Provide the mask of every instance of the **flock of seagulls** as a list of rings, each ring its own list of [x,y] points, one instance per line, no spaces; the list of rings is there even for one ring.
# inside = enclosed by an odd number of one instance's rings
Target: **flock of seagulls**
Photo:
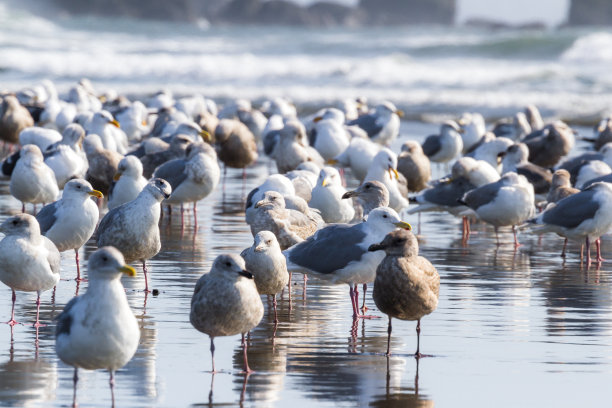
[[[245,219],[254,237],[253,245],[239,254],[221,254],[196,284],[191,302],[190,323],[209,337],[214,374],[214,337],[242,334],[245,372],[249,373],[245,335],[261,321],[264,311],[261,295],[271,296],[277,324],[276,297],[291,281],[292,272],[312,276],[331,282],[348,284],[354,319],[371,317],[359,303],[359,285],[374,284],[372,297],[379,310],[389,316],[387,356],[390,352],[391,319],[417,321],[417,348],[415,356],[420,357],[420,321],[437,308],[440,278],[433,264],[419,255],[417,238],[401,216],[426,211],[444,211],[463,218],[462,235],[467,244],[473,220],[514,230],[514,247],[519,247],[518,231],[529,228],[538,233],[553,232],[568,240],[585,242],[587,265],[591,264],[590,245],[597,244],[596,262],[601,262],[600,237],[612,227],[612,153],[611,118],[601,121],[592,140],[599,151],[564,161],[575,145],[575,132],[564,122],[545,123],[534,105],[487,130],[482,115],[470,112],[441,124],[439,133],[425,137],[423,143],[406,140],[398,155],[389,148],[399,135],[402,112],[387,100],[368,108],[366,98],[343,101],[340,108],[326,107],[307,117],[298,118],[296,107],[283,97],[266,100],[257,108],[242,98],[221,106],[200,95],[178,98],[165,90],[138,102],[108,91],[102,99],[88,80],[81,80],[62,99],[50,80],[15,93],[1,93],[0,138],[9,152],[2,165],[2,174],[10,180],[10,193],[22,203],[22,213],[6,219],[0,226],[0,280],[12,289],[11,327],[17,324],[14,313],[16,291],[36,291],[38,307],[41,292],[55,288],[59,280],[60,251],[75,250],[78,280],[82,280],[78,250],[92,237],[100,248],[88,258],[86,276],[90,283],[85,294],[70,301],[57,319],[56,350],[61,360],[74,367],[74,399],[76,405],[77,369],[108,369],[113,393],[115,371],[132,358],[139,343],[139,329],[119,279],[122,274],[135,276],[135,269],[125,263],[140,262],[145,278],[145,292],[149,291],[148,261],[161,250],[159,222],[165,207],[180,206],[182,222],[184,206],[193,204],[194,221],[197,226],[196,204],[217,188],[227,166],[245,171],[263,154],[273,159],[278,171],[249,193],[245,203]],[[448,175],[432,181],[431,162],[448,170]],[[345,188],[348,173],[360,183],[351,192]],[[34,204],[33,215],[26,214],[26,204]]]

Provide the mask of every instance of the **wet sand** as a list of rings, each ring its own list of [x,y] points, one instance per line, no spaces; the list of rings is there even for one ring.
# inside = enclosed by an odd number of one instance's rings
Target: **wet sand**
[[[116,374],[117,406],[143,407],[220,406],[363,406],[440,407],[595,406],[607,401],[612,374],[612,327],[610,262],[588,268],[580,264],[578,244],[570,244],[567,260],[559,258],[563,240],[549,233],[539,240],[537,236],[521,231],[521,247],[514,249],[510,228],[501,230],[501,246],[496,246],[493,229],[482,223],[475,224],[468,244],[461,242],[461,220],[446,214],[431,213],[421,216],[421,253],[436,266],[441,276],[440,301],[436,311],[422,320],[421,351],[428,356],[418,362],[411,356],[416,348],[415,322],[394,321],[391,358],[385,358],[387,320],[376,308],[368,290],[367,303],[371,313],[382,318],[353,322],[347,285],[332,286],[310,278],[305,295],[301,275],[294,273],[291,303],[287,291],[279,300],[279,323],[275,330],[271,305],[264,300],[266,312],[261,323],[250,335],[248,360],[255,373],[247,377],[240,373],[243,364],[239,336],[216,339],[216,365],[221,372],[213,376],[210,372],[209,339],[189,324],[189,305],[195,282],[220,252],[238,253],[253,242],[243,216],[244,196],[275,167],[264,157],[249,172],[244,185],[241,171],[229,170],[223,186],[198,204],[198,228],[193,227],[192,212],[185,213],[185,226],[181,226],[179,210],[161,219],[162,251],[150,262],[151,287],[160,291],[159,296],[143,295],[144,282],[140,268],[137,278],[124,278],[128,299],[142,326],[141,344],[134,358]],[[10,326],[0,324],[0,406],[68,406],[72,397],[72,368],[60,362],[54,353],[54,318],[75,293],[77,282],[61,280],[52,304],[50,291],[42,295],[41,320],[49,325],[39,330],[39,346],[35,347],[35,329],[29,325],[16,325],[12,344]],[[109,406],[108,372],[80,370],[78,400],[81,407]],[[31,324],[35,316],[35,294],[17,293],[16,319]],[[8,195],[8,180],[0,181],[0,221],[20,209],[20,203]],[[437,129],[437,125],[403,122],[401,135],[419,140]],[[62,279],[72,279],[77,275],[72,252],[62,254]],[[8,320],[10,313],[10,288],[0,287],[0,321]],[[604,257],[612,257],[612,241],[605,235],[602,248]],[[96,249],[92,240],[81,253],[84,260]],[[418,216],[403,217],[417,229]],[[86,281],[77,290],[83,294]],[[444,171],[434,167],[436,176]]]

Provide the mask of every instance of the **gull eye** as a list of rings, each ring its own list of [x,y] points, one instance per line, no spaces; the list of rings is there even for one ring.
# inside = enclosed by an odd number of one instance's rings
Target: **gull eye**
[[[385,214],[384,213],[383,218],[387,218],[389,217]]]
[[[266,241],[266,244],[271,244],[271,242],[273,241],[270,240]]]
[[[108,261],[108,257],[107,256],[103,256],[102,259],[104,262]]]
[[[231,267],[231,263],[230,262],[226,262],[225,264],[227,267]]]
[[[370,189],[370,185],[368,183],[365,187],[365,189]]]
[[[12,221],[13,226],[14,225],[18,225],[18,220],[16,219]]]

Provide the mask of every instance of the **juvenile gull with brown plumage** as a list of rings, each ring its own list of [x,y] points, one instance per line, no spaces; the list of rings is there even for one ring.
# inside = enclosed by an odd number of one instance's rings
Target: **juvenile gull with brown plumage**
[[[384,250],[386,255],[376,270],[376,278],[374,282],[373,298],[378,308],[389,317],[387,350],[386,355],[390,355],[390,342],[392,327],[391,321],[393,317],[403,320],[417,320],[417,349],[414,357],[420,358],[420,321],[422,317],[431,313],[436,309],[439,296],[440,278],[436,268],[425,258],[418,255],[418,241],[412,232],[405,230],[395,230],[387,235],[380,243],[371,245],[367,251],[375,251]]]

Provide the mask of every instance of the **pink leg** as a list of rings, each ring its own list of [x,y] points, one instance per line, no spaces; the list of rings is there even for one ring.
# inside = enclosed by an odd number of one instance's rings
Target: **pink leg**
[[[514,237],[514,243],[515,249],[522,245],[518,242],[517,231],[517,230],[515,225],[513,225],[512,228],[513,233]]]
[[[253,372],[250,368],[248,364],[247,352],[248,344],[247,346],[247,341],[245,341],[245,336],[243,332],[242,337],[243,354],[244,364],[244,373],[249,374]]]
[[[606,260],[601,256],[601,238],[599,238],[594,242],[596,242],[597,256],[597,262],[602,262]]]
[[[86,280],[81,278],[80,269],[80,262],[78,249],[75,249],[75,256],[76,260],[77,274],[76,281],[83,281]]]
[[[277,312],[277,305],[276,294],[273,295],[273,299],[274,317],[274,323],[277,324],[279,323]]]
[[[373,316],[365,315],[359,313],[359,302],[358,300],[359,294],[356,283],[355,285],[349,284],[350,288],[350,292],[351,300],[353,308],[353,317],[354,319],[361,318],[368,319],[373,318],[377,318],[377,316]]]
[[[75,366],[74,370],[73,381],[73,402],[72,406],[75,407],[77,407],[78,406],[77,401],[77,390],[78,374],[78,370]]]
[[[37,292],[37,297],[36,304],[37,308],[36,313],[36,320],[34,324],[35,329],[36,328],[46,326],[46,325],[41,324],[39,320],[40,299],[40,292]]]
[[[146,261],[143,261],[142,267],[145,279],[145,288],[144,292],[146,293],[150,293],[149,287],[148,284],[148,279],[147,272]]]
[[[194,221],[194,225],[197,231],[198,222],[197,219],[197,202],[194,202],[193,205],[193,211]]]
[[[15,290],[12,289],[12,302],[11,319],[6,323],[8,324],[12,327],[19,323],[14,319],[14,313],[16,298],[16,294]]]

